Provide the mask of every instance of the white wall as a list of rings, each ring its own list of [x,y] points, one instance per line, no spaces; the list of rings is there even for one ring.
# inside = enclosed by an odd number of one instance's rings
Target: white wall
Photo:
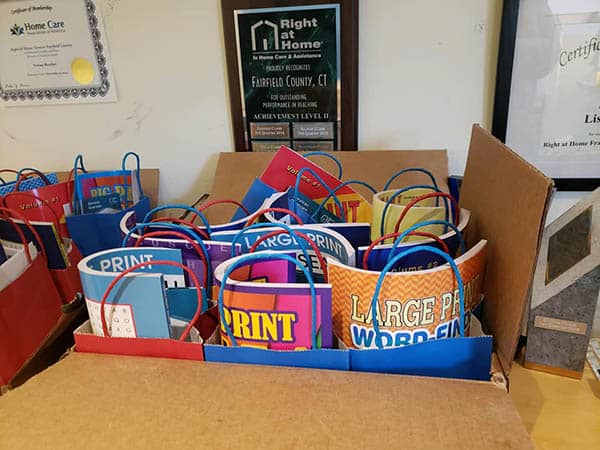
[[[46,170],[70,168],[75,153],[83,152],[90,168],[116,167],[124,151],[135,150],[143,155],[143,166],[161,168],[161,201],[189,201],[210,188],[217,153],[232,149],[232,141],[219,0],[98,0],[103,12],[119,97],[115,104],[53,106],[0,109],[0,163],[6,167],[36,166]],[[362,0],[360,4],[359,146],[366,149],[425,148],[448,148],[452,173],[461,173],[464,167],[471,123],[477,122],[490,126],[501,0],[422,0],[418,1]]]

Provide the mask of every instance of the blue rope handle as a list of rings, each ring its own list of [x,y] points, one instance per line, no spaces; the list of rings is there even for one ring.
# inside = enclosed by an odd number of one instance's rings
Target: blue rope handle
[[[414,224],[410,227],[405,230],[397,237],[392,246],[389,253],[388,258],[388,263],[402,241],[407,237],[409,233],[425,226],[432,225],[446,225],[452,229],[456,234],[459,240],[460,244],[460,250],[461,254],[465,253],[466,247],[462,234],[456,225],[453,224],[448,221],[436,220],[429,221],[425,221]],[[428,244],[420,244],[423,245],[430,245]]]
[[[386,275],[398,261],[405,257],[418,252],[424,251],[428,251],[438,255],[444,258],[453,270],[458,285],[460,310],[459,321],[459,326],[460,336],[464,338],[465,328],[465,309],[464,288],[463,281],[458,268],[454,260],[447,254],[438,248],[425,245],[410,248],[397,255],[390,261],[386,265],[381,272],[376,285],[371,303],[371,309],[373,317],[373,328],[375,332],[375,342],[379,349],[383,348],[381,340],[381,334],[376,311],[381,288],[383,284]],[[454,290],[451,291],[454,299]]]
[[[309,172],[328,192],[333,198],[340,211],[342,221],[345,222],[347,221],[345,212],[339,199],[332,190],[322,179],[314,170],[308,167],[304,167],[299,170],[296,176],[296,181],[294,189],[294,207],[293,212],[298,214],[298,196],[301,177],[304,172]]]
[[[423,168],[407,168],[397,172],[388,179],[385,184],[383,188],[384,191],[389,189],[389,186],[400,176],[406,173],[413,172],[420,172],[425,174],[431,179],[432,185],[438,188],[438,185],[435,178],[431,172]]]
[[[302,154],[305,158],[308,158],[312,156],[323,156],[328,158],[334,162],[337,166],[338,170],[338,174],[337,178],[341,180],[343,173],[343,168],[341,163],[336,157],[329,153],[322,151],[313,151]]]
[[[413,185],[396,190],[388,199],[385,204],[382,213],[381,221],[380,226],[380,234],[382,237],[385,233],[384,229],[385,227],[385,222],[387,213],[393,201],[401,194],[413,189],[429,189],[435,192],[442,192],[437,186],[429,185]],[[445,220],[449,222],[449,214],[448,199],[444,197],[445,209]],[[447,226],[444,231],[447,232]]]
[[[231,255],[232,259],[235,255],[235,247],[239,242],[239,241],[246,231],[249,230],[263,228],[278,228],[286,230],[289,234],[289,235],[295,239],[306,260],[307,267],[310,263],[310,259],[307,248],[304,242],[301,238],[297,236],[295,231],[289,226],[285,224],[281,223],[257,223],[240,230],[234,237],[232,241]],[[311,264],[311,274],[313,269]]]
[[[218,297],[218,305],[221,323],[225,329],[227,335],[233,346],[237,346],[237,341],[234,336],[229,325],[225,320],[224,307],[224,292],[227,278],[228,279],[233,271],[254,261],[277,260],[284,260],[292,263],[302,270],[309,284],[311,297],[312,313],[311,336],[313,349],[317,349],[317,309],[316,288],[312,277],[306,268],[296,259],[285,254],[270,252],[261,252],[257,253],[241,255],[237,260],[232,262],[226,270],[220,286]]]
[[[182,204],[167,204],[152,209],[144,216],[143,223],[149,222],[150,218],[156,213],[164,210],[173,209],[181,209],[192,213],[197,215],[202,221],[204,225],[209,236],[212,233],[210,225],[206,217],[203,213],[196,209],[188,205]]]
[[[207,290],[212,284],[212,270],[209,252],[202,238],[192,229],[180,225],[167,222],[150,222],[146,223],[139,223],[130,229],[124,237],[121,244],[122,248],[126,247],[129,240],[134,232],[139,230],[142,234],[139,234],[142,238],[146,228],[158,227],[170,229],[175,231],[179,231],[187,235],[199,245],[202,251],[208,265],[208,276],[206,282]]]
[[[375,195],[378,191],[370,184],[360,180],[349,180],[342,183],[333,189],[332,190],[334,195],[338,190],[344,187],[352,184],[356,184],[361,185],[366,187],[374,193]],[[315,216],[321,211],[324,206],[332,197],[332,193],[330,193],[321,203],[315,212],[311,216],[312,219],[315,219]]]
[[[127,160],[130,156],[134,156],[136,161],[136,176],[141,196],[144,197],[143,187],[142,186],[140,172],[141,174],[140,156],[136,153],[132,151],[125,153],[122,159],[122,171],[127,172],[126,166]]]

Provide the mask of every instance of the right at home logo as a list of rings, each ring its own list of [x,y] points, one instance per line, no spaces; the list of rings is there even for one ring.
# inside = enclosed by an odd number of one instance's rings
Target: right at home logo
[[[251,35],[252,52],[261,52],[297,50],[315,50],[320,49],[322,45],[322,41],[302,41],[297,38],[296,32],[308,28],[318,28],[318,23],[317,19],[313,17],[300,20],[292,19],[281,19],[278,25],[268,20],[260,20],[256,22],[250,27]]]

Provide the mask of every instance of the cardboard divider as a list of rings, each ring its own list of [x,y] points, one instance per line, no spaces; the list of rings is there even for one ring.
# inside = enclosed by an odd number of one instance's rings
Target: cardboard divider
[[[521,327],[521,322],[527,301],[553,185],[552,181],[489,133],[478,125],[473,126],[468,158],[461,190],[460,205],[472,212],[466,235],[468,247],[483,238],[488,240],[488,261],[483,288],[485,298],[483,306],[483,329],[494,336],[495,349],[504,373],[508,376],[516,350]]]

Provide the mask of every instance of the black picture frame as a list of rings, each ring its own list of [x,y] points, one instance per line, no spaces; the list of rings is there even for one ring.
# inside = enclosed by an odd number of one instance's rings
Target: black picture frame
[[[515,49],[518,20],[521,0],[504,0],[502,13],[501,28],[498,56],[492,126],[492,134],[505,143],[510,103],[511,86]],[[554,178],[555,187],[560,191],[593,191],[600,186],[600,178]]]
[[[221,0],[221,4],[228,82],[230,108],[233,130],[235,151],[251,151],[247,146],[245,135],[245,125],[242,112],[243,107],[241,97],[234,19],[234,11],[238,9],[253,9],[275,7],[306,6],[336,4],[340,4],[341,24],[341,45],[340,49],[341,55],[341,117],[340,150],[358,150],[358,18],[359,0]]]

